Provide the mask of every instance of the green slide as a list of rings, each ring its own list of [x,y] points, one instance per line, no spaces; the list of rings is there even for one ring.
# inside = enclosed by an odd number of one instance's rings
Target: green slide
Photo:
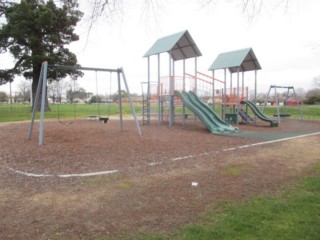
[[[271,127],[277,127],[278,125],[278,121],[271,119],[264,115],[254,103],[250,101],[246,100],[242,101],[241,100],[241,104],[245,104],[250,107],[253,112],[257,117],[263,121],[269,122]]]
[[[230,131],[232,130],[227,128],[226,127],[217,121],[210,117],[210,113],[208,111],[201,107],[201,105],[192,99],[192,98],[187,92],[183,91],[184,92],[175,91],[175,95],[179,97],[188,108],[198,117],[205,126],[211,133],[220,134],[234,132],[237,130]]]
[[[240,130],[239,129],[239,128],[231,126],[229,123],[221,119],[209,106],[202,102],[199,98],[194,92],[190,91],[189,90],[189,95],[190,95],[194,102],[196,102],[201,105],[202,108],[204,108],[204,110],[208,112],[211,118],[216,121],[224,127],[222,128],[224,128],[232,132]]]

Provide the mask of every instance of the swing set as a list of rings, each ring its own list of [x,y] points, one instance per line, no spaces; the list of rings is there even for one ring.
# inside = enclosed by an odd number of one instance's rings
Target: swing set
[[[102,115],[101,112],[100,106],[99,91],[97,71],[95,71],[95,75],[96,93],[97,107],[97,111],[98,115],[92,115],[87,117],[87,119],[92,120],[99,120],[99,122],[103,123],[107,123],[109,119],[111,106],[108,103],[107,115]],[[60,123],[64,125],[69,125],[73,124],[76,119],[77,114],[76,107],[75,95],[76,89],[75,79],[72,79],[73,83],[72,86],[70,83],[70,88],[71,102],[73,106],[73,119],[69,120],[70,121],[62,120],[60,112],[60,107],[61,103],[57,105],[57,118],[59,122]],[[110,72],[109,83],[110,81],[110,91],[109,96],[111,96],[112,73],[113,72]],[[57,73],[58,69],[56,69]]]
[[[45,112],[45,107],[47,91],[47,76],[48,68],[54,68],[57,70],[71,70],[96,71],[96,85],[97,95],[98,97],[97,72],[102,72],[117,73],[118,79],[118,95],[119,102],[118,104],[119,108],[120,126],[120,130],[123,131],[122,101],[121,96],[121,78],[125,86],[125,89],[128,95],[128,98],[136,127],[136,131],[138,135],[142,135],[141,131],[131,97],[126,78],[124,73],[123,68],[113,69],[98,68],[84,67],[74,66],[54,65],[50,65],[46,62],[42,62],[41,70],[36,95],[33,106],[31,124],[30,122],[29,130],[28,139],[31,140],[33,130],[35,117],[39,100],[41,95],[40,119],[39,132],[39,145],[43,145],[44,122]],[[110,103],[109,106],[109,111],[107,117],[100,115],[100,106],[98,102],[98,113],[99,121],[105,123],[109,120],[110,108]],[[74,119],[64,124],[69,125],[73,123],[75,119],[76,115],[75,104],[74,106]],[[59,110],[58,115],[59,122],[63,123],[60,118]]]
[[[87,117],[90,119],[97,119],[102,123],[107,123],[109,119],[111,107],[110,103],[108,103],[108,107],[107,116],[105,114],[104,117],[101,113],[100,105],[99,94],[99,89],[98,82],[97,71],[95,71],[95,76],[96,88],[96,92],[97,108],[98,116],[92,115]],[[110,84],[109,97],[111,96],[111,92],[112,86],[111,87],[112,81],[112,72],[110,72],[110,79],[109,77]],[[108,102],[106,98],[106,103]]]
[[[262,108],[262,113],[264,109],[265,108],[263,107],[267,105],[270,95],[271,91],[274,90],[275,101],[276,109],[277,113],[272,116],[279,118],[278,119],[279,124],[282,118],[291,116],[291,114],[287,112],[287,106],[288,100],[290,96],[290,90],[294,91],[293,92],[293,96],[297,106],[299,114],[300,114],[301,120],[304,120],[303,114],[301,109],[300,102],[293,86],[281,86],[271,85],[267,94],[265,100],[264,104]],[[280,103],[278,98],[277,89],[286,89],[285,100],[283,103],[283,110],[281,113],[280,107]]]

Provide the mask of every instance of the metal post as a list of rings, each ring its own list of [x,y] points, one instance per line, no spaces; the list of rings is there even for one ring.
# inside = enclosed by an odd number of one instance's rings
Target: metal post
[[[175,70],[176,64],[175,66],[175,62],[172,58],[172,84],[173,88],[172,95],[173,111],[172,114],[173,112],[172,117],[172,125],[175,121],[175,106],[174,95],[175,87],[176,79]]]
[[[226,96],[227,98],[226,93],[226,88],[227,76],[226,67],[224,70],[224,91],[223,100],[222,115],[222,119],[225,120],[226,102]]]
[[[238,66],[237,73],[237,99],[236,108],[237,108],[236,112],[237,110],[236,114],[238,115],[240,106],[239,104],[240,100],[240,95],[239,97],[240,93],[240,69]],[[239,123],[238,118],[237,116],[236,120],[236,124],[238,124]]]
[[[147,107],[147,124],[150,124],[150,114],[151,116],[150,109],[150,56],[148,56],[148,76],[147,91],[147,100],[146,98],[147,103],[146,101]]]
[[[304,117],[301,109],[300,102],[293,87],[292,88],[294,93],[295,99],[298,104],[298,108],[301,118],[301,120],[304,120]]]
[[[277,89],[274,85],[275,92],[276,106],[277,113],[278,117],[278,122],[279,124],[281,120],[280,119],[279,103],[277,94],[277,90],[275,89]]]
[[[43,62],[42,64],[39,79],[37,89],[36,96],[35,96],[33,108],[32,113],[32,117],[31,122],[29,128],[29,132],[28,137],[29,141],[32,137],[32,135],[34,123],[38,102],[40,91],[41,87],[42,89],[43,77]]]
[[[121,90],[122,92],[121,88],[121,84],[120,75],[121,69],[118,69],[117,76],[118,74],[118,104],[119,108],[120,124],[120,128],[122,132],[123,130],[123,121],[122,106],[122,101]]]
[[[215,77],[214,72],[214,70],[212,70],[212,77],[213,81],[212,88],[212,103],[213,107],[212,105],[213,111],[215,107],[215,80],[214,75]]]
[[[40,120],[39,137],[39,145],[41,145],[43,144],[43,140],[44,122],[45,106],[46,98],[47,80],[47,74],[48,64],[49,63],[45,62],[43,64],[43,77],[41,102],[41,107]]]
[[[198,94],[198,88],[197,73],[197,57],[195,57],[195,93]]]
[[[232,76],[232,72],[230,72],[230,90],[229,94],[232,94],[233,90]]]
[[[169,126],[171,127],[173,123],[174,105],[173,100],[174,88],[174,84],[172,74],[172,63],[171,52],[169,52],[169,91],[170,101],[169,118]]]
[[[123,79],[128,96],[129,101],[131,109],[134,119],[137,133],[141,136],[142,135],[138,120],[137,119],[136,113],[135,111],[131,97],[131,93],[130,93],[126,78],[123,68],[120,68],[120,71],[122,74]],[[122,123],[122,120],[121,121]]]
[[[244,80],[244,72],[242,72],[242,92],[241,96],[242,98],[245,97],[244,91],[245,93]]]
[[[160,88],[160,55],[158,52],[158,81],[157,88],[158,104],[158,124],[162,123],[161,122],[160,115],[161,110],[160,101],[161,100],[160,97],[161,99],[160,93],[161,95]]]
[[[195,57],[195,94],[199,95],[197,94],[199,94],[198,91],[198,87],[197,72],[197,57]],[[194,117],[195,121],[195,124],[197,124],[198,118],[195,114],[195,119]]]
[[[257,101],[257,70],[255,70],[255,80],[254,95],[254,102],[256,105]]]
[[[185,59],[183,59],[183,91],[185,91],[185,72],[186,74],[185,69]],[[185,111],[186,113],[185,109],[185,105],[183,102],[182,111],[183,117],[182,115],[183,126],[185,126]]]

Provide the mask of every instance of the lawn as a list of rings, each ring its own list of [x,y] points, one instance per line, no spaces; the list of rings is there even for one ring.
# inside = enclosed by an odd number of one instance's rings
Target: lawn
[[[69,104],[60,104],[62,105],[54,104],[50,104],[51,111],[45,113],[45,118],[51,119],[84,118],[91,116],[110,116],[119,114],[119,109],[117,104],[111,104],[110,106],[105,104]],[[5,122],[20,121],[31,120],[31,106],[26,104],[15,104],[11,105],[7,104],[0,104],[0,122]],[[122,106],[122,110],[124,115],[131,114],[131,107],[127,104]],[[134,108],[138,113],[141,107],[138,106]],[[39,118],[39,113],[37,113],[36,118]]]
[[[169,239],[188,240],[199,239],[203,240],[220,239],[240,240],[255,239],[275,239],[280,240],[288,239],[293,240],[308,239],[312,240],[319,239],[320,233],[319,223],[320,221],[320,162],[314,166],[312,174],[302,179],[292,187],[273,197],[265,196],[252,199],[243,203],[227,202],[215,206],[204,214],[197,220],[193,223],[169,235],[141,235],[139,240],[160,240]]]
[[[119,114],[119,109],[117,104],[113,104],[109,105],[103,104],[97,105],[99,104],[60,104],[62,105],[54,104],[50,104],[51,111],[44,114],[46,118],[54,119],[54,118],[58,119],[59,116],[60,119],[67,118],[84,118],[88,116],[98,116],[100,111],[100,115],[103,116],[115,115]],[[0,104],[0,122],[20,121],[31,120],[31,106],[26,104],[15,104],[11,105],[7,104]],[[304,119],[309,120],[320,120],[320,105],[305,105],[301,107]],[[290,118],[300,119],[300,114],[297,107],[287,107],[287,113],[291,114]],[[264,115],[271,117],[277,113],[275,106],[269,106],[264,108]],[[127,115],[131,114],[131,107],[126,103],[123,107],[123,114]],[[142,108],[141,104],[135,104],[135,110],[138,115],[142,113]],[[176,107],[176,113],[181,115],[182,111],[182,107]],[[221,113],[221,107],[217,106],[214,110],[220,115]],[[154,106],[152,111],[155,112],[157,111],[157,106]],[[191,113],[187,108],[185,112],[191,114]],[[249,115],[253,115],[253,113],[249,111]],[[282,113],[285,109],[281,109]],[[37,114],[37,118],[39,118],[39,114]]]

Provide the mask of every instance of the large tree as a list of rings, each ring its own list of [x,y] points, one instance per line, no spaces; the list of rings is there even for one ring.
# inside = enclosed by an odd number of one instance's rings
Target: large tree
[[[5,1],[0,3],[0,16],[5,17],[5,22],[0,25],[0,53],[8,52],[16,59],[13,68],[0,70],[0,85],[13,80],[15,75],[22,74],[27,79],[32,79],[32,88],[34,97],[38,85],[42,62],[46,61],[50,64],[77,65],[77,60],[76,55],[70,52],[66,45],[80,38],[74,32],[76,25],[82,17],[82,13],[77,8],[77,1],[74,0],[62,1],[57,6],[53,0],[21,0],[20,4],[14,1]],[[48,75],[48,80],[58,80],[68,75],[76,75],[82,73],[75,71],[59,71],[49,68]]]

